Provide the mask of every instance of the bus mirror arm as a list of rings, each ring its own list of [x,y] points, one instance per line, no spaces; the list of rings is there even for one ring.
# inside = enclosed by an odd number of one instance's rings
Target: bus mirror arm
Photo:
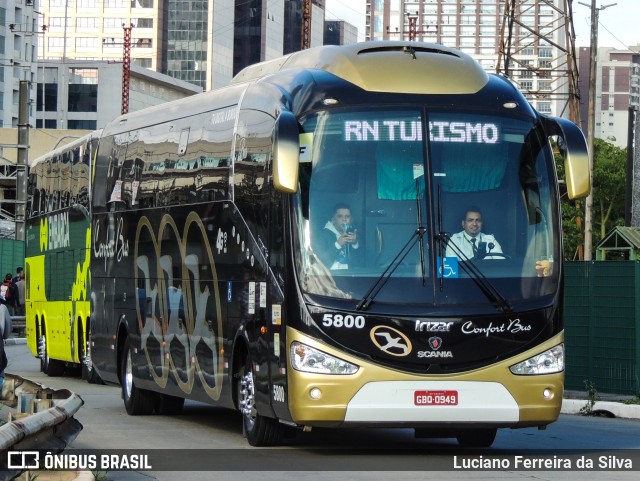
[[[297,120],[294,114],[290,111],[282,110],[276,121],[274,130],[273,161],[273,177],[274,187],[281,192],[289,193],[293,193],[297,192],[298,184],[298,173],[300,152],[299,129]]]

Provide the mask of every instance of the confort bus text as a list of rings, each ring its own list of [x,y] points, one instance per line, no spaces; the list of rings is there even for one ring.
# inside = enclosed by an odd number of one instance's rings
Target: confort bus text
[[[381,140],[396,141],[422,141],[422,123],[418,121],[397,121],[393,120],[379,121],[356,121],[345,121],[344,128],[345,141],[377,141]],[[451,142],[493,144],[498,143],[500,137],[499,128],[495,123],[479,123],[434,121],[429,123],[429,137],[432,142]]]

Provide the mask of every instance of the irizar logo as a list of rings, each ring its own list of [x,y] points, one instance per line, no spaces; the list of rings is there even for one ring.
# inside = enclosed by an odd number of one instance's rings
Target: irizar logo
[[[441,321],[431,321],[415,320],[415,332],[449,332],[454,321],[447,322]]]
[[[376,326],[370,330],[370,337],[376,347],[387,354],[394,356],[401,357],[407,356],[411,351],[412,345],[408,337],[399,331],[389,326]]]

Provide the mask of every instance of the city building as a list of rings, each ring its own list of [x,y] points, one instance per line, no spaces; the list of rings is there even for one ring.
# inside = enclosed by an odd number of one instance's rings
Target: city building
[[[503,28],[506,1],[497,0],[367,0],[366,39],[371,40],[414,40],[436,43],[459,49],[475,58],[488,72],[500,71],[501,41],[505,32]],[[554,75],[566,66],[561,49],[566,43],[566,33],[564,28],[559,28],[559,22],[563,22],[564,0],[519,0],[514,7],[518,21],[513,23],[511,43],[513,52],[509,64],[509,76],[527,96],[535,108],[542,113],[562,115],[566,99],[560,101],[559,88],[554,83]]]
[[[596,94],[594,136],[610,142],[625,149],[628,145],[629,121],[629,109],[639,110],[640,106],[640,45],[630,46],[628,50],[620,50],[609,47],[598,48],[596,76]],[[580,106],[582,129],[586,134],[588,125],[588,102],[590,63],[590,55],[591,49],[587,47],[579,47],[578,57],[580,86],[580,91],[584,93],[581,98]]]
[[[18,113],[19,81],[24,80],[31,82],[32,98],[35,97],[35,80],[37,68],[37,40],[42,37],[42,17],[36,12],[34,0],[4,0],[0,6],[0,127],[18,127]],[[30,123],[33,118],[33,109],[29,113]]]
[[[357,43],[358,39],[358,30],[354,25],[342,20],[325,20],[324,39],[324,45],[345,45]]]
[[[29,131],[29,146],[26,161],[42,155],[62,141],[80,136],[86,132],[103,127],[121,113],[123,71],[122,64],[93,61],[72,61],[68,62],[42,61],[38,66],[37,82],[31,82],[32,97],[38,100],[29,103],[33,113]],[[21,202],[18,197],[18,185],[19,173],[25,168],[18,165],[18,129],[15,124],[10,128],[0,129],[0,237],[14,238],[17,207]],[[132,66],[130,70],[129,95],[129,111],[134,111],[201,92],[202,88],[190,83],[161,74],[148,69]],[[14,112],[18,110],[16,95]]]
[[[103,127],[110,121],[121,113],[123,72],[122,63],[112,63],[100,61],[87,61],[67,60],[63,62],[49,60],[40,62],[37,77],[35,127],[54,129],[84,129],[91,130]],[[133,65],[130,69],[129,100],[129,111],[134,111],[201,92],[202,88],[197,85]]]
[[[289,54],[301,50],[302,46],[302,7],[304,0],[285,0],[285,16],[284,39],[284,47],[283,54]],[[310,48],[323,45],[323,33],[325,18],[325,0],[311,0],[310,44]]]
[[[161,45],[162,39],[159,28],[164,20],[153,0],[39,0],[39,9],[42,13],[43,21],[46,26],[46,32],[39,40],[39,57],[43,59],[64,59],[121,61],[123,50],[123,33],[125,27],[133,29],[131,46],[135,60],[139,66],[156,69],[161,61]]]
[[[124,28],[130,28],[131,61],[133,65],[151,69],[194,84],[208,90],[226,85],[236,73],[246,66],[257,62],[274,58],[300,49],[302,17],[301,10],[302,0],[49,0],[40,0],[39,10],[43,15],[46,33],[39,36],[39,57],[44,59],[104,60],[117,62],[122,60],[125,34]],[[324,22],[324,0],[312,0],[311,46],[322,45]]]

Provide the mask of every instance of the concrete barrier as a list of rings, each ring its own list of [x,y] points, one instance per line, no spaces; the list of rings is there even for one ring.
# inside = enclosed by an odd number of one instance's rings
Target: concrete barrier
[[[0,427],[0,450],[3,454],[0,459],[0,479],[11,479],[20,474],[20,470],[8,469],[6,451],[23,450],[47,450],[53,453],[59,453],[74,439],[82,429],[82,425],[73,417],[84,403],[78,395],[68,390],[54,390],[23,378],[7,373],[3,384],[0,402],[13,409],[0,411],[7,414],[6,423]]]
[[[602,414],[609,415],[612,417],[630,419],[640,419],[640,405],[636,404],[625,404],[620,402],[602,401],[596,401],[590,411],[595,414]],[[583,399],[564,399],[562,405],[561,413],[566,414],[581,414],[581,410],[588,405],[588,401]]]

